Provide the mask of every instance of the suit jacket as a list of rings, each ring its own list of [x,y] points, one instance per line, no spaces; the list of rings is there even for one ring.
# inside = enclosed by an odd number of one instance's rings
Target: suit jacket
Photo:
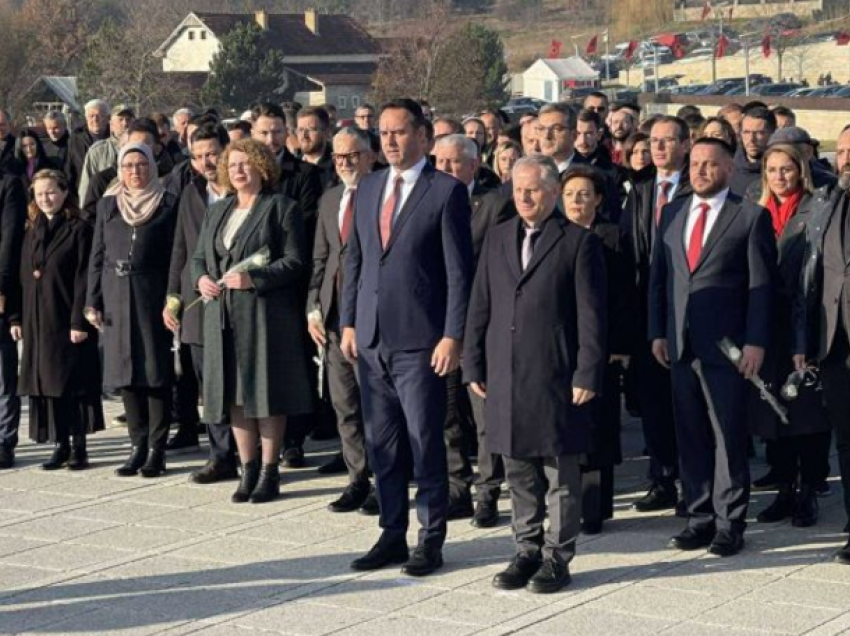
[[[318,168],[295,157],[285,148],[279,159],[281,174],[279,183],[276,191],[295,201],[301,213],[308,245],[312,245],[316,224],[316,216],[318,201],[323,191],[321,174]]]
[[[339,222],[339,209],[345,189],[345,185],[341,184],[325,192],[320,199],[315,239],[313,247],[313,266],[307,301],[307,314],[318,307],[328,328],[337,329],[339,324],[327,324],[334,310],[339,311],[339,298],[337,298],[337,275],[340,271],[346,249],[341,242]]]
[[[15,149],[16,145],[16,139],[13,135],[9,134],[2,140],[5,144],[0,152],[0,172],[10,174],[20,175],[21,171],[17,161]]]
[[[602,245],[596,235],[569,221],[556,210],[544,223],[529,265],[522,272],[519,251],[523,221],[518,218],[500,225],[488,232],[479,262],[469,310],[463,356],[464,381],[486,383],[488,396],[485,405],[487,451],[515,457],[545,457],[587,452],[590,446],[591,423],[589,405],[577,407],[572,404],[572,386],[600,392],[606,363],[606,275]]]
[[[476,182],[472,192],[471,203],[472,212],[471,225],[474,263],[477,263],[486,233],[497,225],[516,216],[516,210],[512,198],[504,196],[497,188],[486,188],[480,182]]]
[[[682,360],[687,344],[695,356],[707,364],[729,365],[716,343],[727,336],[739,347],[752,345],[766,348],[770,340],[777,253],[771,219],[768,211],[730,192],[705,242],[694,272],[689,273],[684,236],[686,219],[693,198],[681,199],[665,206],[652,260],[650,290],[649,340],[667,339],[672,361]]]
[[[375,346],[379,340],[389,351],[432,349],[443,336],[462,341],[469,293],[472,281],[472,249],[469,195],[466,186],[452,177],[439,172],[427,163],[397,216],[386,249],[382,247],[379,226],[384,190],[388,178],[387,169],[367,175],[358,188],[355,203],[355,223],[350,237],[345,261],[341,327],[356,327],[358,345],[364,347]]]
[[[6,296],[8,300],[19,292],[19,271],[21,247],[26,219],[26,211],[27,201],[22,181],[18,176],[0,173],[0,295]],[[0,334],[0,339],[4,335],[9,334]]]

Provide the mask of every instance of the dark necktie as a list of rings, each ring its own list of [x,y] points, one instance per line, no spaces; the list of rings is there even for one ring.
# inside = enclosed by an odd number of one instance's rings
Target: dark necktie
[[[533,228],[525,227],[525,236],[522,243],[521,250],[521,260],[522,270],[525,271],[529,264],[533,255],[535,243],[540,232],[539,228]]]
[[[669,201],[669,193],[673,184],[669,181],[662,181],[659,185],[659,191],[656,203],[655,216],[655,220],[656,226],[660,225],[662,209]]]
[[[343,215],[340,233],[341,244],[345,246],[349,237],[353,221],[354,201],[356,192],[356,188],[351,188],[348,192],[348,200]]]
[[[687,257],[690,272],[693,272],[699,260],[702,250],[704,237],[708,214],[710,207],[706,202],[699,205],[699,215],[692,231],[688,246]]]
[[[380,228],[381,240],[383,249],[387,249],[386,248],[391,236],[394,213],[400,199],[402,186],[404,181],[401,175],[396,175],[393,186],[393,190],[391,195],[384,204],[381,212],[380,223]]]

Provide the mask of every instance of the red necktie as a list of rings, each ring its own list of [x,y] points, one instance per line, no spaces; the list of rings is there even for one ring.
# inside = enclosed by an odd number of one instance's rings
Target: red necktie
[[[343,246],[346,245],[350,232],[353,220],[354,200],[356,192],[356,188],[349,189],[349,196],[343,215],[340,233],[341,242]]]
[[[401,196],[401,190],[403,183],[403,178],[397,174],[394,180],[393,191],[391,195],[384,204],[381,212],[380,223],[380,231],[382,246],[385,250],[390,239],[392,227],[393,218],[397,204]]]
[[[669,201],[669,194],[672,184],[670,181],[662,181],[659,185],[660,192],[656,201],[655,218],[656,226],[660,225],[662,209]]]
[[[699,205],[699,215],[692,231],[688,246],[687,257],[690,272],[693,272],[699,260],[701,254],[708,214],[710,207],[706,202]]]

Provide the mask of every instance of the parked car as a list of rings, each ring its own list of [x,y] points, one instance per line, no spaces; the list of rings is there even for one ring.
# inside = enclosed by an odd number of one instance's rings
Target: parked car
[[[751,88],[750,95],[765,96],[783,96],[792,91],[804,87],[800,84],[784,82],[779,83],[765,84]]]
[[[840,98],[850,98],[850,86],[842,86],[840,89],[830,95],[831,97]]]
[[[536,113],[546,102],[537,98],[527,97],[512,97],[501,109],[510,116],[520,116],[529,113]]]
[[[801,29],[803,26],[802,20],[796,15],[792,13],[780,13],[769,19],[768,24],[775,29],[784,31]]]
[[[791,91],[784,96],[789,97],[807,97],[811,96],[811,93],[817,90],[817,87],[803,87]]]

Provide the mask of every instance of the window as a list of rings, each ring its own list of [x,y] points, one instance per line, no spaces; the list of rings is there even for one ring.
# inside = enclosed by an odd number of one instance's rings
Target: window
[[[352,109],[357,110],[355,109],[359,108],[361,102],[360,97],[355,95],[351,97],[351,105]]]
[[[200,39],[202,40],[206,40],[207,38],[207,32],[205,31],[201,31],[200,34]]]
[[[347,109],[347,96],[338,96],[337,101],[338,108],[343,109]]]
[[[188,33],[188,39],[190,40],[194,40],[195,33],[191,30],[189,30]]]

